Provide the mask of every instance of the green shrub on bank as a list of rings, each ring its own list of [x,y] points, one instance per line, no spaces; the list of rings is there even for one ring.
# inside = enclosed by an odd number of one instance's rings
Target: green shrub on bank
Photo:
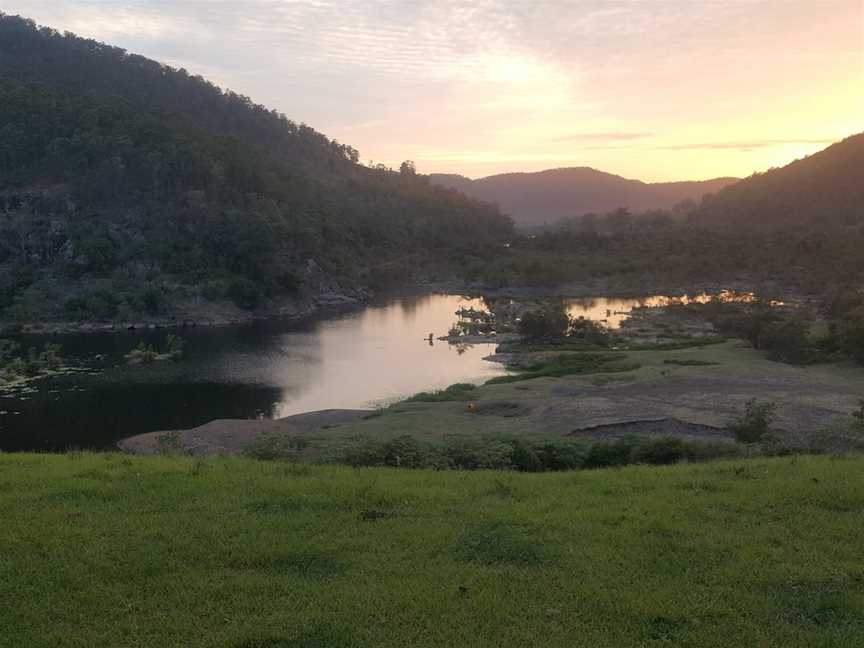
[[[745,410],[742,415],[735,419],[726,428],[738,442],[748,444],[757,443],[763,440],[770,431],[770,427],[775,417],[776,409],[776,403],[759,402],[755,399],[750,399],[745,406]]]
[[[40,352],[34,347],[27,349],[26,353],[22,353],[20,345],[16,342],[8,340],[0,340],[0,380],[7,381],[22,377],[32,378],[48,372],[58,370],[61,366],[61,346],[53,343],[46,343]]]
[[[637,464],[664,465],[687,461],[701,461],[739,455],[740,448],[730,443],[689,441],[668,437],[648,439],[643,437],[626,437],[609,441],[594,441],[567,437],[554,439],[530,439],[506,437],[479,437],[451,436],[438,443],[421,442],[408,434],[385,441],[363,436],[354,438],[340,448],[329,452],[322,460],[327,463],[344,464],[356,467],[386,467],[473,470],[491,469],[536,472],[604,468]]]
[[[149,364],[157,361],[174,360],[178,360],[182,357],[185,340],[179,336],[172,334],[168,334],[165,341],[164,350],[161,352],[155,347],[142,341],[133,349],[124,356],[128,364]]]
[[[456,383],[442,390],[430,392],[421,392],[407,399],[406,402],[435,402],[458,401],[467,401],[474,397],[476,386],[469,383]]]

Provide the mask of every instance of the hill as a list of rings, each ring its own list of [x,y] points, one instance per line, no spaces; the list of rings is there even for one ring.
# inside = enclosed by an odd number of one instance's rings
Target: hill
[[[749,177],[706,198],[692,217],[697,221],[706,224],[740,224],[782,227],[793,225],[813,225],[819,227],[859,225],[864,223],[864,132],[849,137],[819,152],[779,168]]]
[[[864,506],[864,459],[804,457],[559,473],[447,472],[307,466],[226,458],[138,457],[77,454],[66,455],[1,455],[0,595],[1,647],[225,646],[231,648],[410,646],[523,646],[610,647],[651,645],[801,647],[862,645],[864,607],[860,531]]]
[[[469,196],[480,200],[498,204],[503,212],[512,216],[519,225],[533,226],[551,223],[566,217],[590,213],[606,213],[623,206],[634,212],[670,208],[681,201],[698,201],[704,194],[716,191],[736,181],[736,178],[720,178],[706,181],[651,183],[632,180],[586,167],[553,169],[534,173],[507,173],[474,180],[452,174],[433,174],[429,176],[432,182],[461,191]]]
[[[137,317],[179,317],[215,304],[230,317],[239,309],[284,308],[284,301],[307,305],[321,294],[348,293],[397,277],[403,281],[425,262],[458,254],[461,246],[494,246],[510,236],[513,224],[493,207],[431,184],[408,167],[401,173],[358,165],[358,151],[200,78],[114,47],[48,29],[21,18],[0,14],[0,320],[110,320]]]

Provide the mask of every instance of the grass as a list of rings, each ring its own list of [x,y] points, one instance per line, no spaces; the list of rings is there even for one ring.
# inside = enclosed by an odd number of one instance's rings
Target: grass
[[[568,473],[443,472],[301,466],[240,459],[132,458],[119,455],[0,455],[0,647],[207,647],[241,648],[403,646],[690,646],[835,647],[864,645],[864,569],[860,529],[864,523],[864,458],[790,458]]]
[[[476,391],[476,386],[470,383],[456,383],[442,390],[430,392],[421,392],[405,400],[405,402],[434,402],[465,401],[470,400],[474,395]]]
[[[562,353],[556,357],[522,367],[518,373],[495,377],[487,381],[486,385],[504,384],[539,378],[550,377],[554,378],[573,375],[604,373],[625,372],[636,370],[641,366],[637,363],[627,362],[627,356],[619,353]]]
[[[742,347],[740,341],[730,340],[724,343],[677,350],[621,351],[575,354],[562,353],[520,354],[518,366],[523,368],[554,361],[560,355],[599,355],[609,359],[608,363],[598,365],[601,371],[519,380],[478,386],[466,401],[402,402],[376,412],[370,419],[307,435],[310,447],[326,451],[360,434],[383,441],[409,434],[421,442],[438,443],[454,434],[474,438],[499,435],[539,438],[565,435],[583,425],[591,425],[604,416],[604,399],[614,399],[615,410],[626,417],[643,416],[653,418],[659,414],[645,413],[640,400],[617,398],[621,391],[633,392],[643,383],[658,391],[657,402],[668,403],[668,415],[714,426],[724,426],[743,406],[744,401],[733,398],[739,393],[778,403],[780,410],[805,400],[831,411],[850,411],[855,401],[844,395],[852,391],[864,395],[864,370],[851,364],[819,365],[803,369],[770,361],[753,349]],[[687,407],[688,394],[698,398],[705,393],[715,393],[718,379],[734,386],[728,394],[718,394],[714,405],[725,409],[725,414],[712,417],[708,408],[698,411],[688,408],[682,415],[675,412],[676,407]],[[491,403],[510,403],[515,416],[477,416]],[[665,388],[663,384],[682,379],[688,381],[679,389],[680,381]],[[669,364],[665,360],[680,360],[688,364]],[[600,389],[602,393],[588,393],[585,388]],[[628,363],[640,368],[626,371]],[[620,371],[608,373],[609,365]]]

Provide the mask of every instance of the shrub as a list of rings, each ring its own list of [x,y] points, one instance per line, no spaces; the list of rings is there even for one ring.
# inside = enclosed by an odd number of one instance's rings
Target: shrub
[[[161,290],[153,287],[149,287],[140,292],[136,301],[136,307],[145,312],[152,315],[159,313],[162,309],[164,305],[164,296]]]
[[[406,402],[434,402],[457,401],[465,401],[469,400],[473,397],[476,390],[476,386],[469,383],[456,383],[442,390],[431,392],[421,392],[407,399]]]
[[[576,338],[588,344],[602,346],[608,345],[610,341],[610,332],[603,324],[580,316],[578,318],[571,320],[571,326],[569,332],[569,337]]]
[[[859,408],[852,412],[853,422],[853,426],[864,431],[864,399],[859,399]]]
[[[767,402],[760,403],[755,399],[751,399],[746,403],[744,413],[728,424],[727,429],[739,443],[759,443],[769,433],[771,424],[775,416],[776,404]]]
[[[627,437],[615,440],[587,443],[582,440],[570,438],[543,440],[519,438],[449,436],[440,444],[424,443],[406,435],[387,441],[381,441],[366,437],[356,437],[321,459],[325,462],[346,464],[356,467],[389,466],[393,467],[474,470],[486,469],[531,472],[555,471],[622,466],[634,463],[658,465],[674,463],[685,459],[700,461],[740,454],[739,446],[727,443],[691,442],[673,438],[664,438],[648,440],[636,437]],[[280,453],[265,451],[252,456],[267,459],[282,458]]]
[[[566,336],[570,330],[571,320],[563,304],[559,304],[539,310],[524,313],[519,321],[518,330],[521,335],[529,339],[553,338]]]
[[[71,316],[84,319],[88,318],[100,320],[108,320],[112,319],[117,315],[119,306],[119,301],[117,297],[111,293],[106,291],[103,291],[78,297],[68,298],[64,304],[64,308]]]
[[[261,291],[257,285],[249,279],[241,278],[231,283],[228,289],[228,295],[239,308],[246,310],[253,310],[258,307],[263,296]]]
[[[175,431],[160,434],[156,440],[156,449],[161,454],[177,454],[187,452],[180,433]]]
[[[181,357],[183,353],[183,348],[185,344],[185,339],[173,334],[168,334],[166,341],[166,354],[170,356],[173,360]]]
[[[539,442],[534,449],[544,470],[555,471],[579,469],[583,466],[587,452],[585,444],[571,441],[555,440],[557,441]]]
[[[124,356],[129,364],[148,364],[153,362],[157,359],[159,355],[152,345],[147,345],[142,341],[133,349]]]
[[[769,322],[763,325],[759,337],[759,347],[767,352],[768,359],[798,364],[806,364],[818,360],[818,354],[808,338],[809,322],[799,318],[795,318],[774,322]]]
[[[599,442],[591,445],[583,464],[584,468],[601,468],[618,466],[622,466],[631,463],[632,446],[633,442],[627,439],[621,439],[611,442]]]
[[[0,339],[0,379],[9,380],[17,376],[35,377],[60,368],[62,362],[60,355],[62,347],[56,344],[46,343],[41,352],[34,347],[27,349],[26,355],[19,355],[20,345],[15,342]]]
[[[636,462],[658,465],[671,464],[679,462],[686,457],[686,447],[684,442],[680,439],[668,437],[666,438],[654,439],[640,445],[635,449],[634,458]]]
[[[545,469],[543,464],[533,446],[522,441],[516,441],[512,443],[512,452],[510,458],[512,467],[516,470],[524,472],[539,472]]]

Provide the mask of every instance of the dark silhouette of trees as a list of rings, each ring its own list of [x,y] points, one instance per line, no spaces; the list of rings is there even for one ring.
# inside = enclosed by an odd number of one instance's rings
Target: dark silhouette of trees
[[[360,165],[357,150],[202,79],[114,47],[36,26],[32,21],[0,14],[0,291],[0,308],[11,306],[32,285],[52,278],[75,282],[103,278],[129,292],[117,308],[141,303],[134,295],[154,280],[206,288],[207,295],[231,297],[250,308],[270,297],[302,289],[307,261],[312,258],[325,275],[356,284],[373,284],[380,269],[417,269],[419,262],[498,245],[512,236],[512,223],[494,207],[426,182],[407,161],[400,172]]]

